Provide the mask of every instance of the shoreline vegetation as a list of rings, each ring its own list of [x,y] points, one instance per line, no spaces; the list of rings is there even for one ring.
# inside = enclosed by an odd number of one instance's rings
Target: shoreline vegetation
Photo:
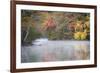
[[[27,10],[21,10],[21,44],[24,45],[31,45],[33,44],[31,43],[37,39],[42,38],[47,38],[49,40],[68,40],[81,41],[85,41],[85,40],[89,41],[90,39],[90,15],[89,13],[85,13],[69,12],[64,12],[48,11],[43,11]]]

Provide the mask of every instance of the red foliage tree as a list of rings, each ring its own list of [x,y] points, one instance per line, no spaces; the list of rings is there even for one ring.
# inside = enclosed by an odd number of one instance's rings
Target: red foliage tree
[[[48,17],[48,19],[46,21],[44,25],[45,29],[45,30],[50,29],[52,29],[56,27],[56,24],[53,18],[52,17]]]

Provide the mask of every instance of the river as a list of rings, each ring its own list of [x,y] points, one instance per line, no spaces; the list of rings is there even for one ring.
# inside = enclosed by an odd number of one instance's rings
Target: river
[[[21,62],[23,63],[38,62],[42,62],[57,61],[63,61],[78,60],[86,60],[90,58],[90,42],[88,41],[75,41],[71,40],[73,41],[65,40],[56,40],[52,41],[54,40],[51,41],[49,40],[44,43],[39,45],[34,44],[29,46],[21,46]]]

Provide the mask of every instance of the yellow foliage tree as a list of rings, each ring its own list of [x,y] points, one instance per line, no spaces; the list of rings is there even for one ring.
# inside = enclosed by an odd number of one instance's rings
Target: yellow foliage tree
[[[77,21],[76,24],[75,28],[75,32],[79,31],[83,31],[82,21],[81,23],[81,21]]]
[[[74,33],[74,39],[79,40],[85,40],[87,36],[86,30],[83,31],[85,32],[78,32]]]

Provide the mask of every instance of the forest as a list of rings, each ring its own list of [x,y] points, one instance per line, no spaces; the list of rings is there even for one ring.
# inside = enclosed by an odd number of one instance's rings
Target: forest
[[[90,40],[90,14],[88,13],[71,12],[67,12],[53,11],[45,11],[29,10],[21,10],[21,42],[22,44],[29,43],[31,44],[31,42],[38,38],[48,38],[50,40],[76,40],[80,41],[85,40]]]

